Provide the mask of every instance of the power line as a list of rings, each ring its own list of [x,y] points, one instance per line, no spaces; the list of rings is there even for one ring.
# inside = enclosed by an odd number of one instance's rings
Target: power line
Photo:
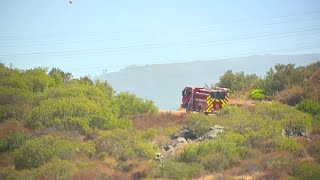
[[[295,36],[308,35],[318,34],[320,32],[317,32],[320,28],[318,28],[313,29],[309,29],[307,30],[305,29],[297,31],[278,33],[266,33],[258,35],[242,36],[230,37],[222,40],[202,41],[194,41],[172,42],[164,43],[146,44],[136,45],[117,47],[111,48],[107,48],[85,49],[76,50],[56,51],[41,52],[27,53],[4,54],[0,55],[1,56],[19,56],[38,55],[42,55],[51,54],[60,55],[76,53],[95,53],[107,51],[108,52],[121,49],[139,48],[143,47],[144,48],[155,48],[173,46],[190,45],[193,47],[200,47],[205,46],[208,44],[220,44],[224,42],[239,40],[241,41],[259,39],[271,39],[270,37],[274,36],[276,38],[291,37]],[[195,44],[196,42],[196,46],[192,46],[192,44]],[[305,33],[307,32],[314,32],[312,33]],[[285,35],[286,36],[281,36],[281,35]]]
[[[101,33],[93,32],[87,32],[85,33],[79,33],[59,34],[48,34],[25,36],[18,36],[0,37],[0,40],[15,40],[41,38],[49,38],[56,37],[75,36],[90,36],[101,35]],[[222,24],[238,23],[247,22],[251,22],[259,19],[251,18],[247,18],[249,19],[240,19],[232,21],[226,22],[222,22],[214,24],[216,25],[206,26],[196,26],[197,30],[200,27],[205,27],[207,28],[214,27],[218,26]],[[310,17],[312,18],[300,19],[288,20],[280,22],[265,23],[262,25],[271,25],[278,24],[295,22],[302,21],[311,20],[315,20],[320,19],[319,17]],[[301,15],[319,14],[320,12],[314,11],[310,11],[312,12],[301,13],[303,14],[291,15],[286,15],[280,16],[270,17],[267,19],[279,19],[288,17],[297,16],[301,17]],[[158,30],[162,27],[160,27],[154,28]],[[115,31],[114,33],[119,33],[119,31]],[[186,30],[186,26],[182,29]],[[195,27],[193,26],[189,26],[189,28],[191,27]],[[140,30],[138,31],[144,31],[142,30],[144,29]],[[102,32],[102,33],[106,34],[103,32]]]
[[[162,64],[179,63],[183,63],[197,61],[209,61],[220,60],[228,58],[233,58],[229,56],[215,56],[217,57],[212,57],[197,59],[196,58],[192,59],[183,59],[177,60],[163,61],[163,60],[156,62],[151,63],[153,64]],[[255,50],[252,51],[256,53],[253,54],[258,54],[275,53],[280,52],[295,51],[308,50],[311,48],[320,48],[320,44],[315,44],[317,45],[299,46],[301,47],[291,48],[286,48],[270,50],[265,50],[258,52]],[[101,65],[101,67],[88,67],[85,65],[84,64],[83,68],[71,68],[71,70],[97,70],[101,71],[104,69],[119,67],[125,67],[120,65],[109,66]],[[248,52],[239,54],[236,56],[240,57],[252,55],[253,53],[248,51]]]

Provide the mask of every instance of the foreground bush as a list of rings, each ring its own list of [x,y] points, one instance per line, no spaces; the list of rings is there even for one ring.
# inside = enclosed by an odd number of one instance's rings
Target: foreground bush
[[[320,179],[320,165],[316,163],[312,162],[304,162],[300,164],[294,169],[293,174],[294,179],[302,179],[315,180]]]
[[[1,171],[0,172],[0,179],[13,179],[17,180],[34,179],[63,179],[61,180],[69,179],[70,177],[77,169],[75,165],[67,161],[58,159],[53,159],[53,160],[42,166],[38,168],[32,169],[25,169],[20,171],[8,168]]]
[[[158,110],[157,108],[152,101],[146,100],[141,99],[143,98],[139,98],[135,95],[127,92],[123,93],[121,93],[114,97],[113,96],[112,102],[118,109],[118,110],[120,117],[124,117],[141,114],[153,114],[157,112]]]
[[[166,162],[163,167],[159,167],[150,172],[147,179],[164,178],[180,180],[196,177],[200,175],[202,171],[203,167],[200,165],[195,163],[187,164],[189,163],[180,162],[176,162],[171,160]]]
[[[202,160],[202,163],[207,164],[207,167],[211,167],[215,170],[222,170],[221,168],[231,167],[234,163],[230,162],[235,158],[239,158],[239,153],[242,146],[245,140],[244,136],[240,134],[232,132],[230,132],[214,140],[207,140],[202,142],[198,145],[194,145],[190,146],[185,150],[181,156],[180,160],[187,163],[196,162],[200,163]],[[209,164],[208,159],[219,161],[218,156],[224,157],[223,163],[220,165]]]
[[[187,118],[186,126],[189,126],[192,131],[187,135],[186,136],[191,138],[193,139],[198,138],[202,136],[207,132],[208,132],[209,128],[212,127],[217,124],[222,125],[218,118],[217,117],[213,117],[207,116],[203,114],[191,114],[193,115],[189,115]]]
[[[28,125],[33,128],[49,127],[53,127],[57,128],[61,130],[66,130],[70,131],[74,130],[82,133],[86,133],[92,128],[108,129],[132,127],[132,123],[130,120],[122,119],[118,119],[116,115],[112,111],[110,107],[110,102],[105,104],[101,104],[91,100],[87,98],[64,98],[54,99],[50,98],[50,99],[45,100],[37,107],[33,110],[30,118],[28,122]]]
[[[105,131],[100,134],[97,140],[97,149],[98,153],[103,153],[105,152],[110,155],[120,160],[125,161],[135,159],[140,159],[144,160],[153,159],[155,156],[156,152],[160,152],[157,146],[148,142],[150,135],[146,134],[142,134],[137,131],[118,129],[114,129],[116,130]]]
[[[252,111],[266,120],[272,120],[279,121],[288,135],[292,135],[299,136],[310,133],[311,127],[311,123],[312,119],[310,115],[303,113],[299,111],[293,107],[286,105],[284,105],[278,102],[273,102],[269,104],[265,103],[263,103],[257,104],[252,110]]]
[[[277,138],[274,143],[276,147],[277,150],[288,151],[286,152],[296,153],[300,152],[302,150],[302,146],[298,143],[297,139],[291,137],[285,138],[287,137],[280,137],[282,138]]]
[[[66,160],[70,160],[78,156],[82,153],[86,155],[92,155],[95,151],[94,147],[91,145],[82,144],[78,142],[73,141],[51,136],[43,136],[31,140],[25,143],[21,148],[17,149],[13,152],[14,163],[16,168],[19,169],[34,168],[39,166],[45,163],[54,158],[58,158]]]
[[[4,152],[11,151],[18,148],[26,143],[26,142],[29,138],[29,135],[20,132],[16,132],[14,133],[9,135],[7,138],[3,139],[0,140],[0,153]]]
[[[306,100],[302,101],[302,102],[298,104],[297,109],[301,110],[300,111],[308,113],[314,115],[320,114],[320,103],[319,103],[315,101],[309,100]]]

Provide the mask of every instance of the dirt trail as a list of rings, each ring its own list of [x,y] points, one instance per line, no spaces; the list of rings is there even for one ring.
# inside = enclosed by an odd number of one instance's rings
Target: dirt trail
[[[16,120],[5,120],[5,121],[0,123],[0,138],[4,138],[8,136],[9,134],[17,131],[23,132],[27,132],[30,131],[26,128],[24,126],[22,123]]]
[[[186,110],[159,110],[159,113],[162,114],[166,114],[177,115],[186,114]]]
[[[249,99],[244,99],[233,97],[232,96],[229,100],[229,101],[228,105],[233,106],[249,107],[251,107],[255,105],[254,101]]]

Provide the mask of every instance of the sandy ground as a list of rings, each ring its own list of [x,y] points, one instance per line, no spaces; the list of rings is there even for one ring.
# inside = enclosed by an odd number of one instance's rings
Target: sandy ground
[[[22,123],[16,120],[7,120],[5,121],[0,123],[0,139],[3,138],[7,137],[9,134],[17,131],[23,132],[27,132],[28,130],[28,129],[24,127]]]

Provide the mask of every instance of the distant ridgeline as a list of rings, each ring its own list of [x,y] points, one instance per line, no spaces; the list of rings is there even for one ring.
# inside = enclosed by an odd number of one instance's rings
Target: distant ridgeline
[[[183,63],[159,64],[143,66],[134,66],[115,72],[103,74],[97,78],[104,81],[107,80],[112,85],[117,92],[123,92],[127,91],[132,92],[141,97],[148,99],[152,99],[159,108],[164,109],[177,109],[180,107],[181,99],[181,91],[185,86],[201,87],[207,85],[218,83],[221,76],[229,70],[233,72],[238,72],[242,71],[246,73],[264,77],[266,72],[277,64],[295,64],[295,67],[308,65],[317,61],[320,60],[320,54],[305,54],[303,55],[274,55],[252,56],[247,57],[226,59],[206,61],[198,61]]]

